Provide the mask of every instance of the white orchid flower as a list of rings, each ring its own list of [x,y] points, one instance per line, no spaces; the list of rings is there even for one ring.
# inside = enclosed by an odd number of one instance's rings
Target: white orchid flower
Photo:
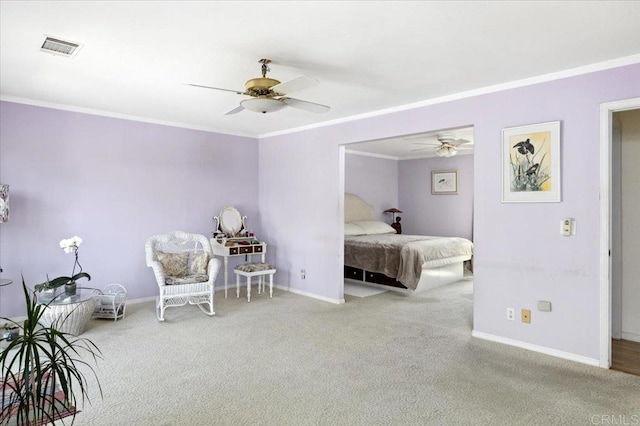
[[[60,241],[60,248],[62,248],[64,252],[68,254],[73,252],[76,251],[79,246],[82,242],[81,238],[77,236],[68,239],[64,239]]]

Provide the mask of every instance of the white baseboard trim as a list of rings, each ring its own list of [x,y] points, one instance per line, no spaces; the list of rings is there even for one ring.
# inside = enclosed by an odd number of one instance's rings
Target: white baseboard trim
[[[621,336],[622,339],[636,342],[640,343],[640,335],[633,333],[623,332],[622,331]]]
[[[300,290],[294,289],[284,286],[274,284],[274,288],[276,288],[293,293],[312,298],[335,304],[341,304],[345,303],[344,298],[340,299],[335,299],[322,296],[312,293]],[[143,303],[156,300],[157,296],[153,296],[145,297],[127,300],[127,304],[132,304]],[[224,286],[220,287],[215,287],[215,293],[224,292]],[[235,283],[232,288],[230,285],[228,289],[229,292],[233,291],[235,294]]]
[[[154,295],[154,296],[143,297],[134,299],[130,299],[125,302],[128,304],[135,304],[144,303],[150,301],[155,301],[157,297],[157,296]]]
[[[274,287],[282,290],[308,297],[327,302],[335,304],[345,304],[344,296],[342,299],[336,299],[318,295],[316,294],[288,287],[274,284]]]
[[[549,348],[504,337],[494,335],[473,330],[472,332],[472,336],[478,338],[504,344],[521,348],[553,356],[560,358],[578,362],[593,366],[600,367],[600,363],[599,360]]]

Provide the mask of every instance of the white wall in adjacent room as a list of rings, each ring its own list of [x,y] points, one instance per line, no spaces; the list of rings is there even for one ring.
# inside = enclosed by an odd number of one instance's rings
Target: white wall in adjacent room
[[[473,155],[460,155],[448,158],[440,157],[401,161],[399,169],[399,202],[400,208],[404,213],[402,217],[403,233],[408,234],[455,237],[462,237],[472,240],[473,222],[473,204],[474,190],[473,186],[474,160]],[[431,193],[431,175],[433,171],[458,171],[458,194],[436,195]]]
[[[621,233],[622,255],[621,328],[623,339],[631,340],[640,342],[640,264],[638,260],[640,256],[640,219],[638,215],[640,208],[640,170],[638,166],[640,162],[640,110],[631,110],[616,114],[620,119],[622,124],[621,143]]]
[[[390,223],[392,215],[383,211],[398,206],[398,161],[391,159],[387,159],[350,153],[345,153],[345,192],[356,194],[374,207],[375,219]]]

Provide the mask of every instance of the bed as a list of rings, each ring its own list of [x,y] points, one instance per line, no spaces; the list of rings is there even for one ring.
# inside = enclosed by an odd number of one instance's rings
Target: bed
[[[356,194],[345,194],[345,251],[344,256],[345,278],[379,286],[389,286],[393,289],[419,292],[461,280],[464,275],[464,262],[472,260],[473,244],[468,239],[455,237],[443,237],[395,234],[395,229],[383,222],[374,221],[374,208]]]

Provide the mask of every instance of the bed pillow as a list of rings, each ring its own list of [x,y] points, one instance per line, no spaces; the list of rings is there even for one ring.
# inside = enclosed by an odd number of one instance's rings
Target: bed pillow
[[[352,223],[345,223],[344,228],[344,235],[347,236],[352,236],[365,235],[366,233],[359,225]]]
[[[351,222],[364,230],[364,234],[366,235],[387,234],[396,233],[396,230],[389,225],[383,222],[377,221],[356,221],[358,222]]]

